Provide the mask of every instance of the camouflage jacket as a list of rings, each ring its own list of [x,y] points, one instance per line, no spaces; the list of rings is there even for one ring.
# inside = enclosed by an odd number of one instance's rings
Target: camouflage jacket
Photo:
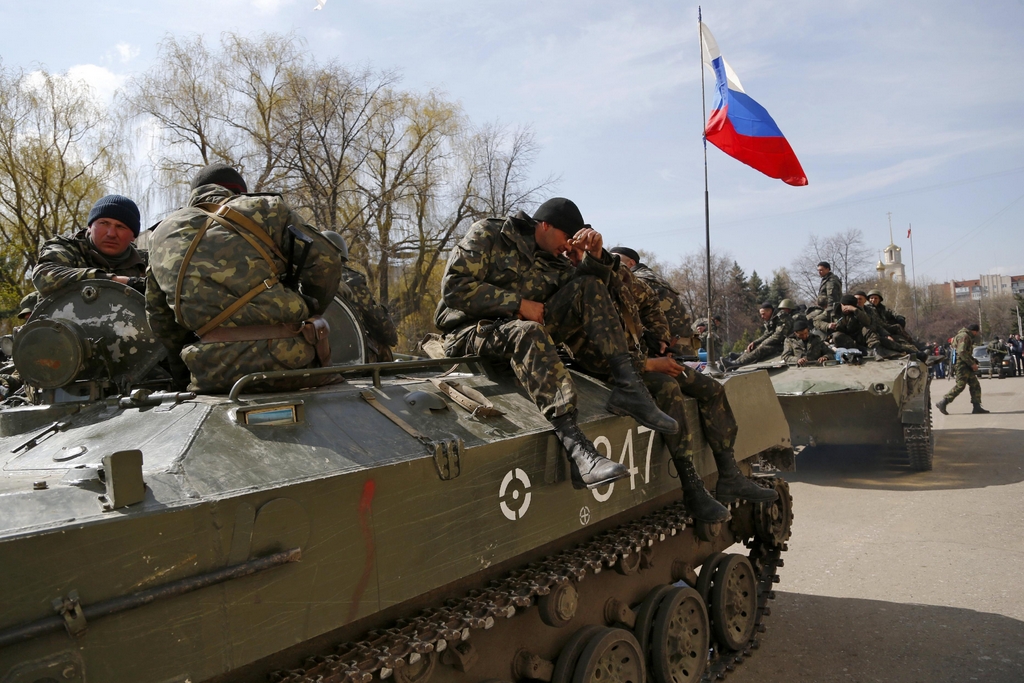
[[[834,273],[830,271],[827,275],[821,278],[818,293],[819,299],[819,303],[823,308],[827,308],[839,302],[842,295],[842,283],[840,278]],[[824,303],[821,302],[821,297],[824,297]]]
[[[871,304],[864,304],[863,309],[868,316],[870,320],[869,330],[876,333],[881,337],[891,336],[892,332],[884,321],[876,307]]]
[[[794,334],[786,338],[782,355],[782,360],[787,360],[791,358],[797,360],[804,358],[809,362],[815,362],[823,356],[830,356],[831,354],[825,342],[818,336],[814,334],[810,334],[806,340],[801,340]]]
[[[523,213],[513,217],[484,219],[474,224],[452,252],[442,279],[442,297],[435,314],[435,324],[441,331],[450,332],[471,322],[486,319],[513,318],[517,313],[522,299],[544,302],[564,284],[578,275],[596,275],[607,284],[611,274],[612,258],[605,250],[599,260],[586,255],[577,269],[567,259],[553,256],[538,248],[533,236],[533,223]]]
[[[993,341],[986,344],[991,357],[1002,360],[1009,351],[1008,347],[1003,341]]]
[[[764,323],[764,332],[753,342],[755,347],[766,344],[782,348],[784,341],[792,332],[792,317],[790,313],[779,311],[774,314],[770,320]]]
[[[389,355],[390,349],[398,344],[398,335],[396,327],[386,307],[379,304],[373,296],[367,284],[366,278],[362,273],[343,265],[341,274],[342,280],[349,289],[341,295],[351,305],[363,326],[370,350],[378,360],[383,356]]]
[[[974,338],[971,332],[966,327],[960,329],[954,338],[952,345],[953,350],[956,352],[956,364],[971,369],[977,362],[973,355],[974,343]]]
[[[846,334],[860,343],[864,343],[866,336],[871,330],[872,323],[870,318],[864,310],[857,308],[853,313],[840,315],[835,321],[837,325],[834,332]]]
[[[308,225],[277,195],[237,195],[217,185],[203,185],[192,192],[187,206],[171,214],[158,225],[153,234],[146,291],[148,319],[152,328],[172,353],[179,353],[191,373],[194,387],[201,391],[224,391],[242,375],[253,372],[305,368],[315,360],[315,349],[300,336],[274,340],[200,343],[194,333],[261,282],[266,288],[224,322],[225,327],[296,323],[325,310],[340,287],[341,252],[315,229]],[[284,254],[288,254],[288,225],[293,225],[314,242],[299,281],[299,292],[278,283],[266,286],[273,273],[264,257],[238,233],[213,222],[201,240],[188,265],[182,287],[180,310],[175,309],[175,287],[184,257],[195,236],[209,218],[195,206],[205,203],[223,203],[257,223]],[[284,274],[286,264],[271,251],[278,272]]]
[[[679,293],[663,278],[646,265],[639,263],[633,267],[632,272],[636,277],[644,281],[657,295],[660,301],[660,307],[666,318],[673,338],[690,338],[693,334],[691,319],[679,297]]]
[[[81,229],[70,237],[58,236],[44,242],[39,254],[37,263],[32,272],[33,284],[42,296],[47,296],[72,283],[88,279],[109,279],[113,276],[123,276],[131,278],[141,278],[145,276],[147,261],[147,254],[130,245],[124,254],[117,257],[107,256],[93,246],[87,235],[87,230]]]
[[[897,314],[885,306],[884,303],[879,303],[875,308],[882,321],[889,327],[890,331],[898,331],[892,329],[893,326],[906,327],[906,320],[904,316]]]

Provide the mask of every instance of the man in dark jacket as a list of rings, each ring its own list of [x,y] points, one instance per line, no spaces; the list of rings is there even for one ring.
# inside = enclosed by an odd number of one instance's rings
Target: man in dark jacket
[[[608,365],[612,391],[607,408],[616,413],[630,415],[649,428],[672,434],[679,429],[678,423],[658,409],[633,367],[625,334],[607,290],[613,257],[604,250],[601,235],[584,222],[578,207],[568,199],[554,198],[541,205],[532,218],[521,212],[513,217],[486,219],[475,223],[451,254],[442,281],[442,298],[435,316],[436,326],[445,333],[444,346],[447,356],[478,355],[496,362],[509,363],[517,378],[552,425],[569,455],[574,488],[595,488],[629,475],[625,467],[600,456],[576,423],[576,387],[557,353],[558,344],[583,334],[594,341]],[[563,255],[575,245],[587,253],[576,268]]]
[[[821,279],[819,286],[818,296],[819,306],[826,309],[831,308],[838,304],[842,295],[842,282],[840,278],[831,271],[830,263],[826,261],[822,261],[817,264],[817,270]]]

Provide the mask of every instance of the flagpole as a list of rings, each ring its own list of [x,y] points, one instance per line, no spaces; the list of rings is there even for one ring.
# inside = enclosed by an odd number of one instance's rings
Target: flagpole
[[[708,176],[706,124],[706,103],[704,79],[703,38],[701,30],[702,18],[701,7],[698,5],[698,34],[700,49],[700,64],[702,103],[702,132],[704,163],[704,176],[705,188],[704,195],[706,246],[707,319],[706,317],[708,338],[707,351],[707,365],[713,368],[715,351],[712,341],[714,330],[712,320],[712,301],[710,235]]]
[[[917,299],[916,276],[916,270],[914,256],[914,251],[912,233],[912,225],[908,223],[908,236],[910,239],[912,263],[913,293],[914,314],[915,322],[915,328],[918,324],[918,306]]]

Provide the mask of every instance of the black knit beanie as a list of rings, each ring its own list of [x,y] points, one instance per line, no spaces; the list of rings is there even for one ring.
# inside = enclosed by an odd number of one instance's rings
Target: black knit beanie
[[[634,250],[630,248],[622,246],[618,246],[610,250],[610,253],[613,253],[623,255],[637,263],[641,261],[639,254]]]
[[[576,204],[569,199],[556,197],[548,200],[539,207],[532,218],[537,222],[545,222],[560,230],[570,238],[574,237],[577,232],[590,227],[589,223],[585,224],[581,213]]]
[[[134,235],[138,237],[140,230],[140,212],[136,204],[129,198],[119,195],[107,195],[98,200],[91,209],[88,216],[87,225],[91,226],[94,221],[101,218],[109,218],[119,221],[131,229]]]
[[[237,170],[223,163],[214,163],[206,166],[197,173],[190,186],[193,190],[201,186],[209,184],[216,184],[237,193],[247,193],[247,186],[244,180]]]
[[[846,294],[841,297],[840,301],[841,305],[855,306],[859,305],[855,296],[851,294]]]

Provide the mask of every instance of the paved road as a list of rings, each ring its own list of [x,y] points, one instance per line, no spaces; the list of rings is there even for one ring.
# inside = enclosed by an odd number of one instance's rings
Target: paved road
[[[992,415],[969,415],[971,407],[966,390],[951,406],[948,418],[935,411],[936,447],[933,473],[913,473],[898,461],[875,453],[803,453],[798,459],[798,471],[790,474],[795,513],[794,528],[768,630],[756,655],[727,679],[731,683],[801,683],[897,681],[901,683],[963,682],[1024,683],[1024,378],[982,380],[983,402]],[[931,392],[936,399],[952,385],[937,379]]]

